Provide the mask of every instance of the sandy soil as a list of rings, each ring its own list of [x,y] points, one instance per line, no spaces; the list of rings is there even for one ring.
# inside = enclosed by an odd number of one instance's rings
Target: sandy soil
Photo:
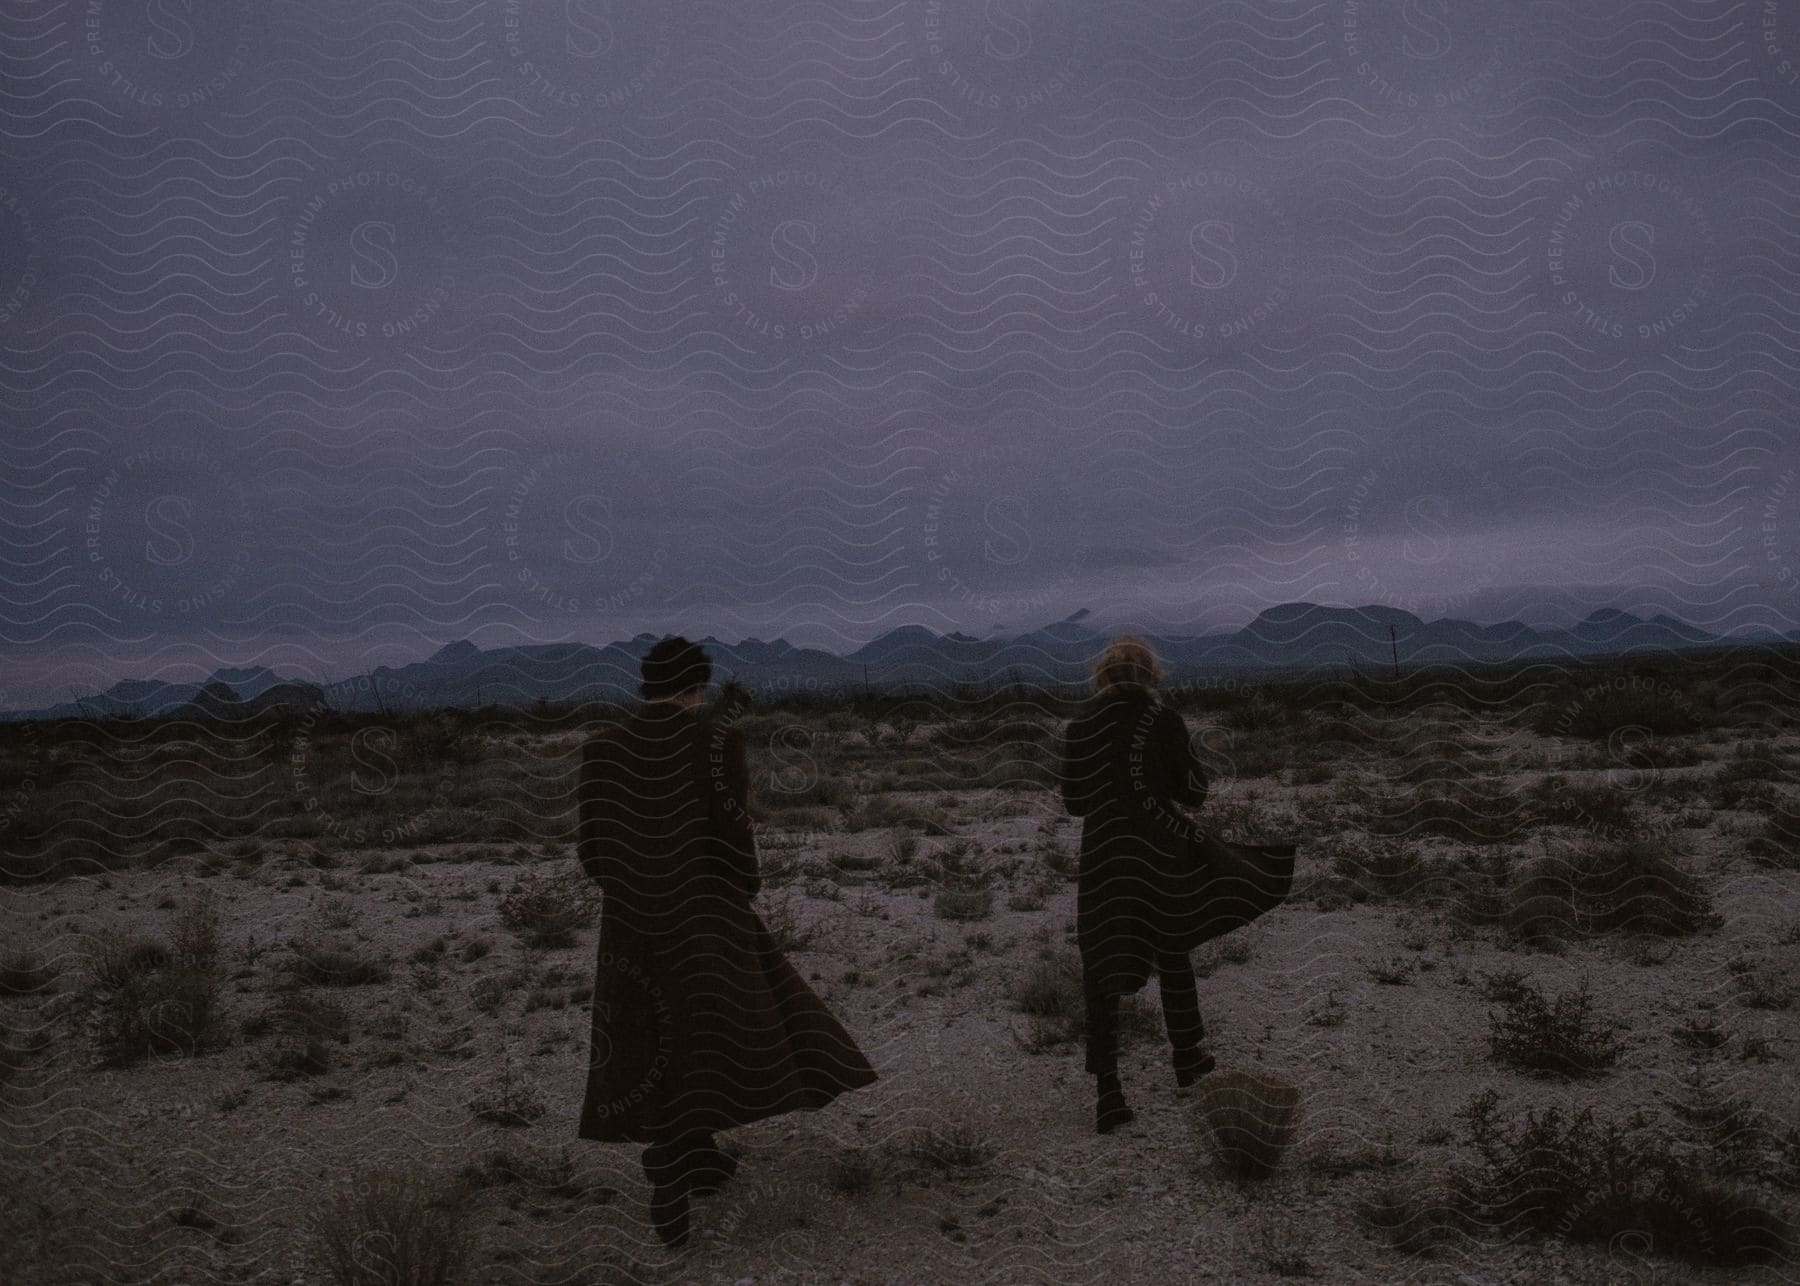
[[[7,1022],[32,1048],[8,1088],[0,1157],[19,1198],[0,1227],[15,1238],[5,1281],[325,1282],[302,1221],[351,1170],[378,1163],[453,1175],[502,1151],[530,1175],[478,1189],[476,1280],[531,1282],[1263,1281],[1303,1275],[1334,1281],[1794,1280],[1800,1266],[1695,1271],[1634,1242],[1579,1246],[1555,1240],[1397,1252],[1357,1217],[1359,1202],[1386,1180],[1425,1190],[1466,1152],[1454,1114],[1477,1090],[1496,1088],[1508,1110],[1559,1103],[1666,1112],[1699,1084],[1795,1123],[1800,1012],[1745,1008],[1728,963],[1745,952],[1793,954],[1781,939],[1800,921],[1800,873],[1760,867],[1738,853],[1729,817],[1688,837],[1724,920],[1717,932],[1681,939],[1597,938],[1559,954],[1522,951],[1441,911],[1373,901],[1325,911],[1303,893],[1329,862],[1334,836],[1308,837],[1297,898],[1242,936],[1248,948],[1207,954],[1201,1001],[1220,1068],[1266,1069],[1299,1083],[1305,1112],[1295,1143],[1273,1179],[1240,1187],[1196,1139],[1157,1032],[1128,1046],[1123,1073],[1138,1120],[1115,1136],[1096,1136],[1078,1047],[1028,1053],[1011,992],[1035,959],[1073,943],[1073,885],[1042,868],[1045,843],[1073,852],[1077,831],[1046,792],[1013,796],[1017,816],[992,819],[992,797],[969,795],[955,825],[1000,870],[992,917],[965,923],[938,918],[929,887],[888,889],[827,859],[879,866],[890,831],[805,838],[765,830],[764,862],[800,867],[762,899],[814,931],[795,961],[863,1043],[883,1079],[825,1110],[737,1131],[742,1170],[720,1195],[697,1202],[693,1246],[667,1253],[649,1232],[636,1150],[575,1139],[595,930],[563,949],[530,950],[499,921],[498,901],[519,875],[573,870],[569,853],[441,846],[391,874],[318,869],[276,847],[252,861],[197,862],[0,892],[0,931],[8,944],[34,944],[61,969],[47,991],[0,1000]],[[226,1041],[212,1052],[99,1070],[88,1039],[82,957],[111,925],[164,933],[177,907],[206,887],[222,913]],[[1552,991],[1588,980],[1602,1008],[1626,1024],[1627,1050],[1613,1074],[1573,1085],[1508,1071],[1490,1056],[1483,975],[1513,969]],[[267,1044],[241,1027],[272,1002],[295,940],[312,934],[391,964],[386,982],[320,989],[349,1010],[353,1031],[322,1074],[271,1080]],[[910,1147],[921,1131],[965,1129],[992,1153],[976,1165],[946,1168],[918,1160]],[[1717,1049],[1695,1050],[1672,1034],[1713,1015],[1728,1037]],[[471,1108],[498,1102],[529,1124],[495,1124]],[[1252,788],[1290,805],[1313,789],[1265,784]],[[1043,890],[1042,909],[1010,909],[1009,896]]]

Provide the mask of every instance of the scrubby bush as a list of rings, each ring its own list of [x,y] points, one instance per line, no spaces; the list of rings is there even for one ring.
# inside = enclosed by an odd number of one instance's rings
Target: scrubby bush
[[[1622,676],[1575,691],[1567,690],[1538,705],[1533,721],[1534,730],[1543,736],[1604,740],[1627,728],[1662,736],[1686,735],[1701,730],[1704,723],[1698,708],[1668,682],[1644,676]]]
[[[762,917],[778,949],[785,953],[808,950],[816,935],[817,927],[815,922],[802,914],[793,896],[789,895],[784,897],[764,899]]]
[[[1489,1236],[1511,1239],[1524,1232],[1579,1242],[1610,1242],[1624,1234],[1637,1234],[1656,1252],[1710,1265],[1737,1265],[1777,1259],[1793,1244],[1783,1217],[1752,1191],[1724,1184],[1693,1159],[1678,1156],[1665,1140],[1643,1135],[1644,1118],[1601,1122],[1589,1107],[1571,1115],[1559,1107],[1527,1111],[1518,1127],[1509,1130],[1498,1118],[1499,1095],[1491,1089],[1473,1098],[1458,1115],[1465,1124],[1475,1159],[1454,1171],[1452,1191],[1458,1211]]]
[[[1715,927],[1719,922],[1709,890],[1700,879],[1683,869],[1661,843],[1647,839],[1591,840],[1530,863],[1507,892],[1507,924],[1516,938],[1529,941],[1564,940],[1579,933],[1593,934],[1619,931],[1681,937]]]
[[[1010,998],[1014,1009],[1031,1018],[1026,1033],[1014,1037],[1028,1054],[1055,1052],[1085,1038],[1087,1027],[1081,960],[1073,951],[1045,952],[1013,987]],[[1118,1004],[1118,1036],[1121,1049],[1159,1032],[1161,1018],[1140,992],[1120,997]]]
[[[344,1007],[305,990],[294,989],[278,994],[263,1012],[244,1022],[244,1035],[251,1040],[271,1039],[263,1058],[268,1076],[279,1081],[325,1073],[331,1066],[333,1045],[347,1045],[350,1033],[350,1018]]]
[[[1773,799],[1747,846],[1750,853],[1765,865],[1788,870],[1800,869],[1800,804],[1783,796]]]
[[[1615,785],[1573,782],[1557,774],[1549,774],[1539,779],[1530,791],[1530,801],[1537,817],[1553,823],[1582,828],[1608,835],[1625,835],[1640,829],[1633,795]]]
[[[1508,933],[1517,942],[1538,947],[1558,947],[1578,934],[1574,906],[1575,872],[1567,862],[1554,858],[1540,858],[1525,864],[1507,883],[1502,896],[1502,917]]]
[[[176,960],[187,968],[206,970],[216,968],[220,949],[221,921],[216,898],[211,890],[202,888],[189,897],[174,915],[170,930],[170,946]]]
[[[1441,834],[1465,843],[1494,844],[1516,841],[1529,833],[1531,819],[1525,801],[1501,779],[1464,775],[1452,779],[1436,778],[1412,787],[1367,793],[1358,801],[1361,825],[1373,834],[1408,838]]]
[[[122,1066],[155,1054],[193,1055],[207,1047],[216,1033],[221,1011],[220,981],[215,973],[174,965],[142,973],[103,997],[98,1009],[98,1041],[106,1063]]]
[[[1596,1014],[1587,984],[1549,1000],[1536,986],[1509,980],[1499,1000],[1501,1008],[1490,1015],[1489,1047],[1497,1060],[1525,1071],[1574,1078],[1596,1076],[1612,1068],[1624,1049],[1617,1037],[1619,1025]]]
[[[1576,909],[1581,927],[1590,932],[1622,931],[1680,937],[1717,926],[1712,896],[1702,880],[1681,868],[1662,843],[1644,838],[1623,841],[1590,843],[1575,849],[1571,863],[1576,873]]]
[[[355,986],[387,982],[392,970],[385,960],[364,954],[362,949],[352,943],[305,938],[290,943],[290,955],[283,963],[283,968],[298,986]]]
[[[1269,1074],[1236,1070],[1213,1074],[1202,1081],[1193,1108],[1192,1122],[1199,1138],[1213,1149],[1228,1173],[1240,1179],[1262,1179],[1274,1171],[1291,1142],[1299,1115],[1299,1090],[1293,1083]]]
[[[975,921],[988,918],[992,912],[993,893],[989,890],[947,887],[938,889],[934,899],[934,911],[939,918],[954,921]]]
[[[915,1161],[929,1169],[948,1174],[976,1170],[986,1165],[996,1154],[997,1148],[977,1127],[964,1123],[952,1123],[947,1125],[922,1127],[907,1140],[906,1151]]]
[[[95,1038],[104,1062],[122,1066],[156,1054],[193,1055],[208,1047],[217,1035],[222,1008],[220,976],[215,969],[190,963],[160,942],[128,931],[114,930],[100,934],[90,943],[87,972],[92,987],[91,1006]]]
[[[1777,784],[1790,774],[1786,756],[1778,753],[1767,741],[1747,741],[1736,746],[1731,754],[1713,773],[1711,779],[1711,802],[1716,809],[1753,809],[1770,807],[1778,798]]]
[[[1424,869],[1417,853],[1400,841],[1379,837],[1350,837],[1340,841],[1332,860],[1333,883],[1354,901],[1360,902],[1372,899],[1402,899],[1422,892]]]
[[[564,871],[553,875],[525,874],[518,877],[501,900],[498,908],[501,922],[528,947],[541,950],[564,948],[574,944],[577,934],[591,924],[597,910],[596,890],[591,881],[578,871]]]
[[[473,1243],[474,1225],[469,1216],[466,1192],[458,1185],[445,1184],[417,1170],[362,1171],[317,1204],[308,1222],[324,1268],[338,1286],[450,1286],[462,1280]]]

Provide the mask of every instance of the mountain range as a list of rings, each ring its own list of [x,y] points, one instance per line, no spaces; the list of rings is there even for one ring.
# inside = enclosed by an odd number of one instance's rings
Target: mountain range
[[[0,712],[2,720],[108,716],[216,716],[282,707],[366,711],[493,705],[518,708],[540,700],[615,700],[636,694],[639,660],[658,636],[643,634],[607,644],[531,644],[482,649],[467,639],[449,643],[421,661],[316,685],[260,666],[223,668],[199,684],[126,679],[93,696],[34,710]],[[1567,628],[1538,628],[1515,622],[1484,624],[1448,618],[1427,622],[1408,612],[1383,606],[1348,608],[1292,603],[1266,609],[1241,630],[1203,635],[1145,633],[1173,678],[1200,678],[1260,671],[1385,670],[1397,660],[1403,666],[1571,658],[1789,641],[1778,635],[1723,637],[1662,614],[1646,619],[1615,609],[1602,609]],[[896,628],[845,655],[754,638],[735,643],[701,639],[714,660],[715,679],[734,678],[761,697],[800,692],[935,690],[1009,682],[1064,684],[1084,682],[1093,656],[1113,631],[1094,628],[1085,609],[1053,624],[1009,636],[978,639],[961,633],[939,634],[916,624]]]

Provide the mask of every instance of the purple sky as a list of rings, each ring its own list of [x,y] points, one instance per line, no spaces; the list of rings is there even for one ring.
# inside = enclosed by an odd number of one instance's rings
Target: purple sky
[[[1565,620],[1604,605],[1673,613],[1717,631],[1800,625],[1800,439],[1791,408],[1800,355],[1800,19],[1760,2],[1457,4],[1445,0],[715,3],[80,0],[0,9],[0,509],[8,532],[0,707],[66,697],[130,674],[183,678],[254,661],[321,678],[420,657],[445,641],[608,640],[645,630],[775,637],[843,649],[903,622],[985,635],[1092,609],[1101,620],[1209,631],[1296,598],[1488,619]]]

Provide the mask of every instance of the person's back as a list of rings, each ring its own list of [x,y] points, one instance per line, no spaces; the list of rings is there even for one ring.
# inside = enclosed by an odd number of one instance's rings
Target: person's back
[[[1065,736],[1059,777],[1065,808],[1083,821],[1078,881],[1076,925],[1088,1022],[1087,1070],[1097,1078],[1096,1128],[1104,1134],[1133,1119],[1118,1078],[1118,1000],[1158,975],[1178,1085],[1189,1085],[1214,1064],[1200,1046],[1204,1035],[1191,964],[1178,940],[1180,925],[1194,918],[1199,877],[1190,848],[1192,826],[1181,810],[1204,803],[1207,781],[1192,751],[1183,719],[1156,696],[1154,686],[1159,674],[1154,655],[1143,641],[1129,636],[1111,643],[1095,667],[1096,693],[1069,723]]]
[[[743,752],[737,735],[669,701],[648,702],[619,724],[593,737],[584,751],[581,787],[584,800],[581,853],[588,872],[615,903],[613,914],[620,929],[652,938],[665,950],[674,948],[670,938],[705,932],[719,913],[718,899],[746,900],[755,894],[754,840],[746,816],[731,817],[725,803],[741,784]]]
[[[1186,821],[1175,808],[1196,805],[1205,798],[1204,777],[1187,777],[1193,763],[1186,750],[1186,729],[1177,713],[1161,702],[1147,687],[1128,684],[1110,687],[1090,697],[1067,727],[1062,785],[1064,802],[1071,814],[1121,825],[1149,825],[1159,819],[1174,828]]]

